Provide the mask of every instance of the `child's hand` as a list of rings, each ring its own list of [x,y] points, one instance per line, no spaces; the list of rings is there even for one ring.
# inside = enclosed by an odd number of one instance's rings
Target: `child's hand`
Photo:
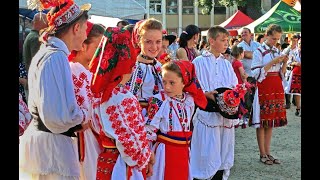
[[[149,177],[153,175],[153,166],[155,162],[154,156],[154,152],[151,152],[151,154],[148,164],[146,168],[147,168],[146,171],[146,177]]]
[[[88,122],[84,122],[80,125],[83,127],[79,130],[75,132],[83,132],[87,129],[90,128],[90,123]]]
[[[212,100],[215,101],[214,93],[215,94],[219,93],[218,92],[214,90],[215,91],[211,91],[205,92],[205,95],[207,98]]]

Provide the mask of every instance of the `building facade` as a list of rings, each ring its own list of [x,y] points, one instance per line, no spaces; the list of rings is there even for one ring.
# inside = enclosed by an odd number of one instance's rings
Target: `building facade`
[[[209,15],[203,14],[204,9],[197,7],[198,0],[135,0],[139,3],[146,8],[146,18],[153,17],[159,20],[163,23],[164,29],[166,29],[168,33],[174,32],[180,35],[184,29],[187,25],[192,24],[196,25],[202,30],[206,30],[210,27],[214,25],[219,25],[231,16],[238,10],[237,6],[229,7],[222,6],[217,2],[220,0],[213,0],[214,7]],[[268,10],[272,7],[271,5],[274,0],[261,0],[261,6],[262,10]]]
[[[146,5],[147,17],[153,17],[159,20],[163,23],[164,28],[169,33],[175,32],[176,33],[181,34],[183,30],[187,25],[192,24],[197,25],[201,30],[205,30],[214,25],[222,23],[226,19],[232,15],[237,9],[236,7],[230,7],[230,8],[219,5],[218,0],[213,0],[214,6],[213,10],[212,10],[210,15],[203,14],[204,9],[200,8],[196,5],[198,0],[192,1],[194,0],[146,0]]]

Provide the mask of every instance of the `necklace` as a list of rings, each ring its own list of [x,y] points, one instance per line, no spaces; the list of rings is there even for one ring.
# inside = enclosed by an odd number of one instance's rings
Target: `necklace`
[[[146,60],[154,60],[154,58],[151,58],[142,54],[139,55]]]
[[[178,118],[180,124],[183,132],[185,131],[185,128],[187,128],[187,130],[190,130],[190,127],[186,127],[188,122],[187,113],[185,107],[183,103],[176,103],[176,105],[178,109],[178,112],[177,110],[174,106],[172,101],[170,101],[169,118],[169,125],[171,132],[173,129],[172,108]]]
[[[138,58],[138,62],[146,64],[156,65],[154,64],[156,63],[155,58],[151,59],[151,58],[142,54],[140,54],[140,57],[142,58]]]
[[[183,99],[184,95],[183,97],[183,94],[179,95],[176,95],[175,98],[179,99]]]

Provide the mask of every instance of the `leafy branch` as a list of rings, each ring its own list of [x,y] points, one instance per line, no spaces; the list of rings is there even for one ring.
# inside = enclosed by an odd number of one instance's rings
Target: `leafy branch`
[[[199,1],[194,4],[200,8],[202,8],[201,13],[204,14],[208,15],[210,14],[213,7],[213,5],[212,0],[197,0]],[[247,4],[247,0],[214,0],[215,4],[219,4],[226,7],[230,7],[236,5],[242,7],[243,7]]]

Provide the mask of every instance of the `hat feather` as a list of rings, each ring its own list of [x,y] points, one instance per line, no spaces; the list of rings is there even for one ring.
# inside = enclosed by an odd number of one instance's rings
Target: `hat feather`
[[[37,9],[39,11],[43,11],[41,10],[47,9],[49,8],[58,6],[70,1],[74,1],[72,0],[27,0],[27,5],[28,9],[33,9],[31,10]]]

